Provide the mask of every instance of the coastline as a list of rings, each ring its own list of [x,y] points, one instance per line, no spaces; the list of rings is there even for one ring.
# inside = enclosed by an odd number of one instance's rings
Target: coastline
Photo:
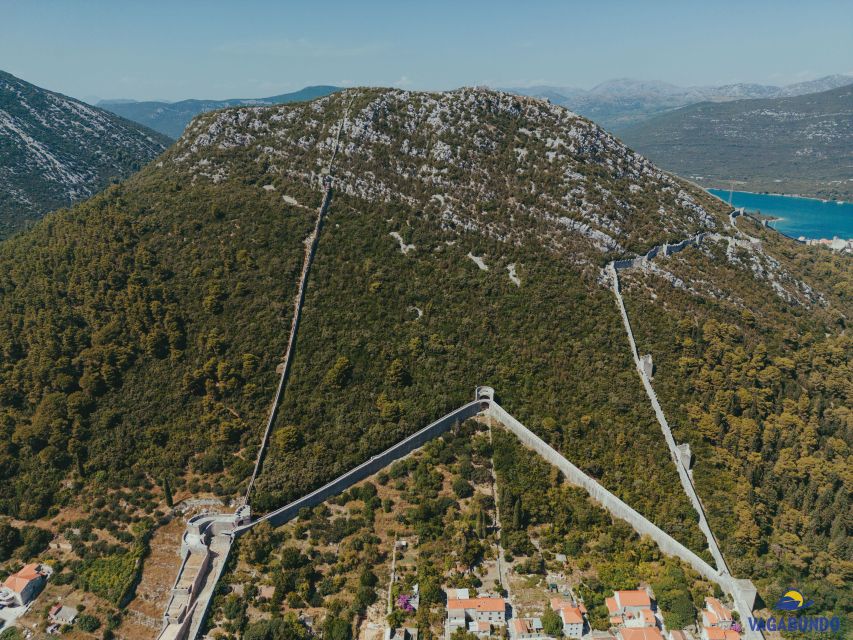
[[[763,212],[759,209],[752,209],[745,207],[734,207],[743,210],[744,214],[752,218],[767,228],[792,241],[808,245],[828,245],[839,242],[846,243],[848,252],[853,244],[853,233],[849,238],[839,235],[834,235],[830,238],[823,236],[808,236],[804,234],[796,235],[787,230],[781,229],[777,226],[786,220],[785,216],[775,213],[769,214]],[[732,190],[733,193],[757,197],[780,196],[802,200],[807,200],[829,206],[833,203],[844,206],[853,204],[845,201],[825,201],[819,198],[812,198],[789,194],[774,194]],[[724,197],[727,190],[713,188],[721,194],[712,193],[710,188],[702,188],[708,195],[733,208],[735,204],[730,204]]]
[[[758,192],[739,189],[734,189],[733,192],[754,195],[793,198],[817,201],[822,203],[849,204],[853,204],[853,201],[847,200],[824,199],[812,196],[808,196],[796,194],[769,192]],[[725,188],[711,187],[700,187],[713,196],[724,201],[727,205],[729,203],[715,194],[711,193],[711,189],[724,192],[729,192],[730,190]]]

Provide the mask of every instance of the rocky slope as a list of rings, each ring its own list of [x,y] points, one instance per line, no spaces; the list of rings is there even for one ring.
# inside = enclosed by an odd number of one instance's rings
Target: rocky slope
[[[628,144],[666,168],[708,187],[728,187],[733,179],[737,189],[801,194],[849,200],[853,197],[853,147],[850,143],[853,132],[853,83],[832,90],[795,97],[737,101],[726,103],[701,103],[658,116],[644,123],[621,130],[620,135]]]
[[[348,104],[351,115],[344,126],[342,150],[337,159],[337,191],[373,203],[400,202],[419,209],[447,230],[471,231],[515,245],[533,239],[555,249],[573,247],[578,262],[596,262],[612,255],[643,251],[656,244],[716,227],[715,219],[702,205],[713,200],[672,178],[594,124],[558,106],[538,100],[478,89],[464,89],[440,94],[416,93],[393,90],[347,92],[293,107],[230,110],[204,116],[193,122],[168,159],[193,173],[193,179],[219,183],[234,176],[234,157],[248,153],[298,181],[312,181],[331,154],[333,141],[328,132],[330,117],[341,118]]]
[[[163,151],[169,142],[164,136],[102,110],[54,92],[39,88],[0,70],[0,237],[7,235],[51,210],[87,198],[104,187],[110,179],[126,177]]]
[[[118,100],[110,101],[100,101],[97,106],[150,128],[172,138],[178,138],[183,132],[187,124],[197,115],[207,112],[232,107],[252,105],[271,105],[310,100],[337,91],[338,87],[328,86],[310,86],[297,91],[265,98],[251,99],[208,100],[192,99],[174,102]]]

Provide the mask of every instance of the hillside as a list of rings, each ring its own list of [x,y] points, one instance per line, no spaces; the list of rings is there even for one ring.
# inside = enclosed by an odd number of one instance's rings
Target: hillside
[[[622,522],[615,520],[578,489],[561,481],[551,467],[499,427],[487,432],[482,423],[469,421],[376,475],[311,510],[297,521],[274,529],[264,523],[238,541],[239,553],[222,582],[232,590],[216,598],[211,633],[263,628],[279,617],[312,616],[314,632],[331,629],[334,620],[357,621],[360,637],[379,638],[391,584],[394,619],[398,626],[419,626],[421,637],[443,638],[445,624],[441,588],[510,593],[514,617],[541,616],[551,607],[547,582],[557,582],[561,592],[571,589],[583,597],[593,629],[609,628],[605,598],[622,586],[652,585],[668,626],[682,627],[696,616],[695,604],[714,592],[711,585],[673,558],[660,554]],[[498,525],[496,507],[505,515]],[[417,598],[417,611],[406,604]]]
[[[620,135],[624,129],[646,121],[655,116],[678,108],[702,102],[724,102],[747,99],[791,97],[833,89],[853,83],[853,76],[840,74],[783,86],[742,83],[717,86],[692,86],[684,87],[657,81],[643,81],[631,79],[617,79],[604,82],[588,90],[573,87],[539,86],[511,89],[515,93],[546,98],[591,119],[610,131]]]
[[[803,96],[718,103],[702,103],[661,115],[640,124],[620,130],[620,136],[629,145],[671,171],[695,181],[705,187],[730,187],[732,182],[740,190],[792,193],[845,200],[853,199],[853,147],[849,144],[853,131],[853,84],[835,89]]]
[[[633,364],[617,307],[600,269],[609,261],[703,232],[719,234],[685,256],[708,253],[720,269],[664,274],[653,292],[670,318],[688,322],[706,312],[758,318],[741,347],[750,357],[764,341],[772,359],[792,326],[810,335],[815,349],[844,353],[850,305],[849,263],[775,237],[740,248],[722,202],[658,169],[595,125],[553,104],[477,88],[435,94],[359,88],[304,103],[233,109],[200,115],[158,162],[77,207],[53,214],[25,234],[0,244],[0,426],[4,430],[0,508],[5,515],[45,522],[71,509],[98,510],[77,500],[85,491],[141,487],[157,498],[159,485],[182,495],[236,497],[246,488],[285,345],[302,254],[321,196],[321,181],[341,130],[332,199],[312,265],[291,374],[251,506],[266,511],[334,477],[471,398],[474,384],[494,385],[503,406],[630,505],[706,558],[709,552]],[[804,535],[797,541],[805,554],[824,554],[822,563],[770,563],[777,537],[787,542],[783,510],[799,493],[787,483],[754,517],[772,513],[750,543],[763,568],[743,567],[769,598],[781,577],[794,576],[817,584],[844,562],[843,547]],[[825,407],[813,416],[822,440],[850,441],[838,411],[824,408],[849,402],[849,391],[833,382]],[[759,380],[770,379],[769,403],[783,407],[801,389],[794,369],[778,363]],[[843,358],[815,359],[810,372],[823,378],[844,379]],[[647,350],[683,337],[669,320],[660,322]],[[703,484],[699,491],[714,513],[725,513],[727,495]],[[661,401],[676,408],[683,398],[664,384]],[[826,484],[827,501],[843,500],[843,484]],[[789,444],[770,438],[764,455],[778,456]],[[747,516],[754,505],[746,497],[737,504]],[[727,369],[707,374],[716,387]],[[845,461],[850,452],[832,444]]]
[[[338,87],[328,86],[310,86],[297,91],[265,98],[214,100],[192,99],[175,102],[108,100],[98,102],[98,106],[129,120],[139,123],[174,139],[180,137],[188,123],[195,117],[205,112],[232,107],[252,105],[272,105],[309,100],[327,95],[340,89]]]
[[[677,440],[690,442],[696,458],[693,476],[707,509],[709,521],[735,574],[748,574],[771,593],[781,593],[793,583],[812,594],[818,610],[851,613],[845,594],[850,588],[851,523],[837,514],[850,512],[851,376],[853,345],[847,332],[853,279],[850,258],[833,255],[827,250],[809,256],[782,236],[746,218],[738,227],[761,242],[762,251],[774,256],[775,268],[802,277],[798,284],[774,276],[776,294],[756,297],[755,282],[745,274],[773,267],[760,265],[759,254],[743,245],[684,252],[660,261],[653,270],[628,272],[623,281],[623,290],[641,353],[651,353],[655,363],[655,386],[668,416],[674,421]],[[815,320],[822,316],[837,328],[825,334]],[[801,297],[802,305],[790,305],[793,296]],[[717,284],[700,293],[704,282]]]
[[[166,137],[98,108],[92,107],[76,100],[35,86],[0,70],[0,239],[42,216],[46,212],[85,199],[100,190],[115,178],[125,178],[162,152],[169,143]]]

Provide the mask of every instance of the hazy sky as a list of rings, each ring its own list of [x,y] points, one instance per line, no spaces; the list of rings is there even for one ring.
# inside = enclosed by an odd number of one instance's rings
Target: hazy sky
[[[715,1],[711,0],[550,2],[366,0],[305,2],[241,0],[101,1],[0,0],[0,68],[38,85],[78,97],[157,99],[260,97],[294,90],[310,84],[389,85],[417,89],[443,89],[466,85],[514,86],[549,84],[587,88],[605,80],[622,77],[667,81],[679,85],[745,82],[784,84],[831,74],[853,72],[853,2],[846,0]]]

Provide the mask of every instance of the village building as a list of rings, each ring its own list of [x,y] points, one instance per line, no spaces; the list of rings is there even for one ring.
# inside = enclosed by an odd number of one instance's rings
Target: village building
[[[702,627],[701,636],[702,640],[740,640],[740,634],[735,627],[735,622],[731,611],[720,602],[717,598],[707,597],[705,600],[706,607],[702,612]]]
[[[616,634],[616,638],[619,640],[664,640],[663,637],[657,627],[651,627],[629,628],[626,627],[617,629]]]
[[[491,623],[483,621],[472,621],[468,623],[468,632],[477,635],[478,637],[485,638],[491,635],[492,631],[492,627]]]
[[[452,596],[468,595],[466,590],[460,590],[449,593],[446,607],[448,632],[452,633],[455,629],[463,628],[478,634],[489,633],[491,625],[502,626],[506,624],[506,601],[499,597],[479,597],[473,598],[467,597],[461,598]]]
[[[563,627],[563,635],[570,638],[581,638],[584,633],[585,622],[584,618],[585,608],[582,604],[578,605],[570,600],[555,598],[551,600],[551,608],[559,614]]]
[[[543,635],[543,628],[541,619],[537,618],[513,618],[510,625],[511,637],[516,640],[522,640],[539,637]]]
[[[40,565],[33,563],[25,565],[22,569],[8,577],[3,584],[4,588],[10,593],[12,598],[17,606],[22,606],[27,604],[33,600],[41,591],[46,581],[47,573]]]
[[[705,601],[706,608],[702,612],[702,625],[705,627],[715,627],[723,629],[729,629],[733,626],[734,621],[731,611],[726,607],[716,598],[706,596]]]
[[[657,627],[657,619],[653,612],[651,595],[645,590],[624,590],[615,592],[613,597],[604,599],[608,610],[610,622],[613,626],[633,628]]]
[[[77,609],[66,605],[57,604],[49,610],[49,619],[53,622],[62,625],[69,624],[73,624],[78,614]]]
[[[413,627],[405,627],[401,628],[385,628],[384,640],[417,640],[418,636],[418,629]]]

